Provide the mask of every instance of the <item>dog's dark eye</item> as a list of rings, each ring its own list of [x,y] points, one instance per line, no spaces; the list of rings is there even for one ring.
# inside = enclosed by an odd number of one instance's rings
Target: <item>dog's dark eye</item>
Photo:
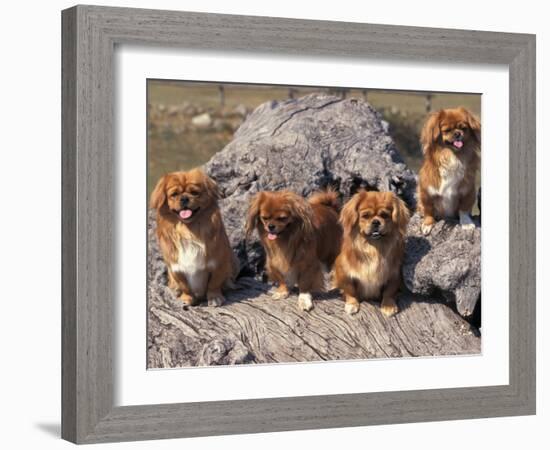
[[[265,221],[269,220],[269,216],[261,216],[261,219]]]
[[[387,219],[389,217],[389,213],[386,211],[381,211],[379,214],[380,217],[384,219]]]
[[[189,190],[189,194],[192,196],[196,196],[195,197],[201,194],[200,193],[200,192],[195,190],[191,190],[190,192]]]
[[[450,131],[450,129],[448,128],[444,128],[443,127],[442,132],[446,133]]]
[[[284,221],[288,218],[285,216],[281,216],[276,219],[279,221]]]
[[[170,194],[170,197],[173,198],[177,197],[179,194],[178,192],[174,192]]]

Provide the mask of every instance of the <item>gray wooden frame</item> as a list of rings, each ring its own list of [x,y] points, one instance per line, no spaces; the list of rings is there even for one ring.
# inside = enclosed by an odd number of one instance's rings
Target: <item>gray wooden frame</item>
[[[380,424],[535,414],[535,35],[319,21],[87,6],[76,6],[62,12],[62,203],[63,207],[62,230],[62,437],[73,442],[85,443],[356,426]],[[139,44],[207,50],[211,49],[271,54],[318,55],[329,58],[351,57],[358,58],[372,57],[418,61],[505,64],[509,67],[510,95],[510,341],[510,377],[508,385],[496,386],[250,400],[114,407],[112,356],[115,263],[113,259],[114,146],[113,131],[113,54],[116,44]]]

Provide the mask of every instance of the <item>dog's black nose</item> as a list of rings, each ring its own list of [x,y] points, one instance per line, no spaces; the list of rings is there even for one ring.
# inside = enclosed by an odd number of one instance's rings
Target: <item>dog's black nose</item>
[[[273,231],[275,229],[275,225],[271,224],[268,225],[268,230],[271,231]]]
[[[378,219],[374,219],[373,221],[372,219],[372,226],[377,227],[381,226],[380,225],[380,221]]]
[[[187,206],[189,202],[189,198],[185,196],[183,196],[180,201],[181,205],[183,206]]]

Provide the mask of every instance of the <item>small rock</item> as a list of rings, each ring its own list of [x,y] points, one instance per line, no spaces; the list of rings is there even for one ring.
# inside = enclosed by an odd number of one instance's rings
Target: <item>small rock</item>
[[[228,129],[230,130],[231,128],[232,127],[223,120],[224,119],[216,118],[218,119],[214,119],[212,127],[213,127],[215,131],[220,132],[224,131]]]
[[[191,122],[195,127],[203,129],[206,128],[210,127],[212,123],[212,119],[209,113],[203,113],[192,118]]]
[[[170,116],[176,116],[179,112],[179,108],[176,106],[170,106],[167,111],[167,114]]]
[[[186,102],[186,104],[182,105],[182,111],[185,115],[190,116],[194,116],[198,114],[197,108],[194,106]]]
[[[245,117],[248,115],[248,109],[245,105],[241,104],[240,104],[236,106],[233,111],[235,114],[239,115],[244,118]]]

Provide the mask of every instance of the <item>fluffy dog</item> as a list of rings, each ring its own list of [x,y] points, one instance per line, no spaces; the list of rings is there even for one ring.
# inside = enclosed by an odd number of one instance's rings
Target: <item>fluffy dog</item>
[[[458,216],[463,227],[468,228],[475,227],[470,214],[476,198],[475,185],[476,177],[480,164],[479,156],[481,127],[477,118],[464,108],[444,109],[429,115],[421,133],[421,142],[424,155],[424,161],[419,173],[418,208],[423,220],[421,227],[424,234],[429,234],[434,224],[437,219],[454,218]]]
[[[342,290],[345,302],[345,310],[349,315],[359,312],[360,300],[377,299],[381,298],[381,310],[387,317],[399,312],[395,299],[401,283],[400,271],[404,249],[404,239],[409,218],[409,212],[405,203],[391,192],[367,192],[363,191],[356,194],[347,202],[342,210],[340,218],[344,233],[341,251],[334,264],[334,285]]]
[[[299,308],[309,312],[313,307],[311,291],[323,291],[324,285],[322,263],[330,270],[339,250],[342,232],[338,220],[339,202],[337,193],[329,191],[314,194],[308,201],[296,194],[288,191],[272,192],[263,192],[257,194],[250,202],[246,229],[248,236],[256,229],[266,253],[266,268],[270,280],[279,284],[272,297],[279,299],[288,297],[290,289],[297,283],[299,290]]]
[[[176,172],[165,175],[158,182],[151,196],[151,207],[157,209],[157,236],[161,251],[168,269],[169,287],[174,290],[184,303],[191,305],[206,297],[209,306],[221,306],[225,299],[222,293],[222,288],[231,285],[236,272],[235,258],[229,243],[217,202],[219,195],[216,183],[201,171],[195,169],[188,172]]]

